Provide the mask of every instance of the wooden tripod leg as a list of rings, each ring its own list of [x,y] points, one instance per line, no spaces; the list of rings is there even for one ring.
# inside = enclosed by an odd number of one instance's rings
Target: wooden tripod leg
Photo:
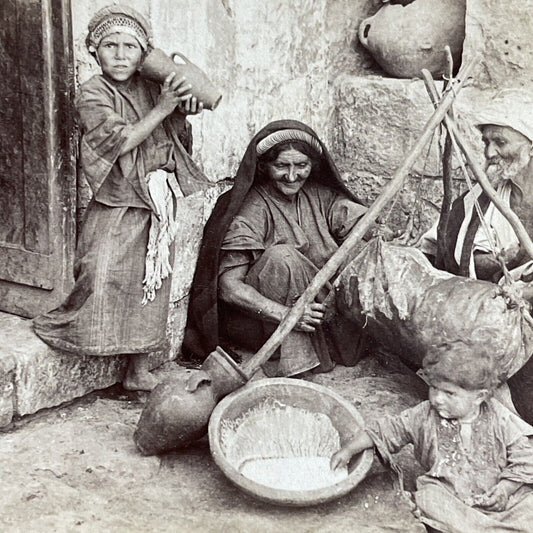
[[[444,146],[442,163],[443,169],[443,196],[437,230],[437,251],[435,259],[435,268],[447,270],[449,267],[447,259],[447,230],[453,196],[452,183],[452,142],[450,134],[446,129],[446,137]],[[443,89],[446,90],[449,85],[452,81],[453,71],[453,59],[450,47],[446,45],[445,49],[447,60],[447,78],[445,75],[445,81]],[[452,107],[450,113],[452,112]]]

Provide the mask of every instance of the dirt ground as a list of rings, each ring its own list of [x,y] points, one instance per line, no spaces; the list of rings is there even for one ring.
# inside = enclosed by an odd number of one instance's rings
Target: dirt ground
[[[344,498],[325,504],[307,508],[284,508],[256,501],[233,486],[211,459],[207,437],[186,450],[157,457],[143,457],[137,451],[131,438],[147,395],[125,392],[119,385],[64,406],[44,411],[15,422],[9,429],[0,434],[0,531],[33,533],[46,532],[82,532],[279,533],[324,533],[425,532],[424,527],[415,519],[409,499],[396,488],[392,476],[376,459],[366,479]],[[379,354],[366,358],[354,368],[337,367],[331,373],[313,376],[310,380],[332,388],[356,405],[365,419],[401,410],[420,401],[426,392],[417,378],[392,359]],[[418,469],[408,448],[400,456],[407,475],[407,488],[411,488]],[[191,372],[170,362],[163,372]]]

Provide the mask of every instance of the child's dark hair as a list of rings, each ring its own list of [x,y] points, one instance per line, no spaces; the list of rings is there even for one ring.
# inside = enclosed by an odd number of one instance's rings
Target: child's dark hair
[[[460,340],[449,342],[444,342],[431,348],[423,359],[423,368],[417,373],[429,384],[441,381],[447,381],[468,390],[478,390],[485,389],[492,391],[499,385],[501,380],[495,367],[495,362],[488,350],[480,349],[478,345],[474,348],[468,341]]]

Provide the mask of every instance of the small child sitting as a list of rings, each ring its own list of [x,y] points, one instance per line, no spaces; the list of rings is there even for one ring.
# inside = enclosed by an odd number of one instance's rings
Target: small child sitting
[[[492,392],[498,384],[498,376],[489,358],[465,357],[465,349],[450,349],[444,353],[440,349],[438,357],[429,353],[424,360],[423,368],[417,373],[429,384],[429,400],[404,411],[400,415],[373,422],[331,457],[331,469],[346,466],[351,457],[367,448],[376,447],[379,454],[388,462],[392,462],[391,453],[397,452],[408,443],[413,443],[415,457],[427,471],[417,479],[414,497],[423,522],[433,530],[448,533],[533,532],[533,448],[527,438],[533,434],[533,428],[492,397]]]

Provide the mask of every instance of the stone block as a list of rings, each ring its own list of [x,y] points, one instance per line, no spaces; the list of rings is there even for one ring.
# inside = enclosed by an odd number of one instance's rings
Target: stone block
[[[415,143],[433,110],[422,80],[404,80],[376,77],[359,77],[340,75],[335,82],[337,124],[332,145],[332,153],[341,174],[348,186],[363,203],[370,205],[380,193],[396,169],[401,166],[408,151]],[[427,228],[438,216],[441,194],[440,176],[441,172],[441,159],[439,147],[439,136],[438,132],[412,168],[412,174],[396,198],[381,214],[381,219],[396,230],[403,230],[411,217],[416,228]],[[431,201],[421,201],[425,197]]]
[[[94,390],[105,388],[121,380],[126,362],[122,357],[81,357],[53,350],[45,344],[32,332],[30,320],[2,313],[0,317],[0,360],[13,360],[14,387],[13,396],[13,415],[23,415],[33,413],[42,408],[54,406],[84,395]],[[3,373],[0,379],[6,379],[8,374]]]
[[[377,77],[358,77],[341,74],[337,78],[334,85],[337,116],[337,125],[333,140],[332,149],[341,171],[350,171],[354,174],[360,172],[380,176],[389,176],[402,164],[406,154],[416,141],[433,110],[422,80],[405,80]],[[440,176],[440,157],[435,135],[433,142],[419,159],[414,168],[415,172],[429,176]]]
[[[169,312],[169,317],[167,327],[167,334],[170,345],[170,349],[168,355],[168,360],[172,360],[176,358],[180,351],[184,337],[185,328],[187,319],[187,313],[189,297],[188,295],[180,300],[172,303]]]
[[[15,371],[15,361],[13,357],[0,351],[0,427],[8,425],[12,420],[14,413],[14,406],[15,398],[14,393]]]
[[[466,37],[464,45],[463,62],[479,56],[479,64],[473,75],[474,82],[480,89],[500,89],[508,87],[531,86],[533,79],[533,44],[531,38],[531,30],[533,23],[533,0],[468,0],[466,16]]]
[[[331,152],[344,180],[355,195],[368,205],[372,203],[395,172],[403,163],[408,153],[419,137],[433,110],[422,80],[405,80],[377,77],[359,77],[342,74],[335,81],[336,126],[331,147]],[[399,194],[383,212],[382,217],[395,229],[404,229],[409,217],[414,217],[414,224],[422,230],[427,229],[438,216],[442,197],[442,156],[443,134],[437,129],[432,140],[423,151],[411,169],[410,175]],[[459,94],[453,107],[460,126],[472,147],[471,151],[480,164],[484,158],[479,132],[473,126],[475,116],[474,105],[479,96],[479,90],[465,87]],[[452,160],[456,196],[466,187],[458,158]],[[436,82],[438,88],[442,91],[442,82]]]
[[[204,226],[219,195],[230,186],[227,182],[222,182],[207,190],[178,200],[177,212],[178,232],[175,241],[175,256],[173,269],[170,299],[171,305],[188,295],[194,274],[198,253],[202,238]]]
[[[222,181],[206,191],[181,199],[178,208],[178,234],[175,241],[175,259],[173,268],[169,315],[167,326],[167,334],[170,345],[170,349],[164,360],[172,360],[178,355],[183,341],[187,315],[188,298],[196,266],[199,249],[202,239],[204,226],[220,194],[232,186],[232,182]]]
[[[41,409],[56,406],[99,389],[103,389],[121,381],[127,365],[127,358],[118,356],[104,357],[79,356],[55,350],[46,345],[32,332],[30,320],[0,312],[0,427],[9,424],[13,417],[34,413]],[[170,350],[150,354],[152,369],[171,359]]]
[[[442,181],[438,178],[419,176],[410,176],[395,198],[386,206],[380,215],[380,220],[395,231],[409,231],[411,244],[438,219],[440,212],[440,205],[442,198]],[[388,181],[378,176],[364,175],[352,180],[347,181],[348,188],[358,197],[363,199],[368,206],[374,201]],[[456,182],[456,195],[459,195],[460,183]]]

